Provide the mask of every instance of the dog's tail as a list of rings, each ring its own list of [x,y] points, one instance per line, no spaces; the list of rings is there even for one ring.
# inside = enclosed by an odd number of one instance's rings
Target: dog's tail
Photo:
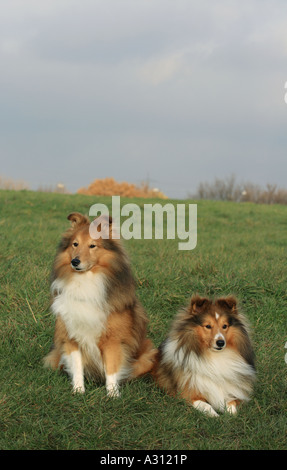
[[[53,346],[52,347],[49,353],[43,358],[44,367],[48,367],[54,369],[52,370],[56,370],[59,366],[61,356],[58,350]]]
[[[138,356],[136,360],[132,366],[132,378],[134,378],[145,374],[151,372],[154,366],[156,359],[158,351],[153,345],[150,339],[145,339],[143,343],[140,351]]]

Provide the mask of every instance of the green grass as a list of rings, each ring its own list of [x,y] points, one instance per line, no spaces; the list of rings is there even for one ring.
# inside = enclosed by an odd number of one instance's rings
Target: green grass
[[[177,251],[178,240],[131,240],[124,243],[130,256],[138,288],[138,295],[150,318],[149,335],[157,346],[165,336],[172,319],[179,307],[187,302],[192,292],[213,296],[233,293],[237,296],[244,311],[251,322],[257,362],[258,377],[252,400],[241,408],[237,416],[222,415],[217,419],[208,418],[190,407],[182,400],[169,397],[155,386],[150,377],[145,377],[122,386],[121,399],[107,398],[104,385],[96,385],[92,382],[87,383],[85,395],[73,395],[68,378],[63,374],[44,369],[41,360],[50,348],[53,333],[54,319],[49,311],[49,278],[56,247],[61,234],[68,225],[67,214],[73,211],[88,213],[90,205],[100,201],[110,205],[110,199],[83,196],[27,192],[0,191],[0,209],[1,264],[0,300],[1,316],[0,449],[14,450],[25,449],[173,450],[238,449],[286,449],[286,388],[287,365],[284,360],[285,353],[287,297],[286,283],[287,206],[270,206],[202,201],[198,202],[198,245],[193,251]],[[132,201],[121,199],[123,203]]]

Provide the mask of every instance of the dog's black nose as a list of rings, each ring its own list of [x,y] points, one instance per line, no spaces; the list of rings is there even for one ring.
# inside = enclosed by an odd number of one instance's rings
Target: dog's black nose
[[[73,258],[71,262],[72,266],[77,267],[80,263],[80,259],[78,258]]]
[[[216,344],[218,348],[223,348],[225,344],[225,341],[221,339],[219,340],[218,341],[217,339]]]

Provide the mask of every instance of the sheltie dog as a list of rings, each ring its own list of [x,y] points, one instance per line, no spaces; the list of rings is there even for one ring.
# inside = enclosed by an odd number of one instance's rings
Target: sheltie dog
[[[254,354],[249,335],[246,319],[238,310],[236,299],[232,296],[218,299],[214,301],[197,295],[192,297],[189,306],[178,313],[176,317],[166,340],[160,345],[156,362],[152,373],[158,385],[174,396],[178,395],[185,399],[197,409],[206,413],[211,416],[218,416],[217,412],[226,410],[232,414],[236,413],[238,404],[249,399],[255,378]]]
[[[135,293],[135,284],[127,256],[119,240],[112,238],[112,220],[107,218],[108,238],[100,236],[92,239],[89,218],[76,212],[67,216],[72,225],[63,235],[54,263],[51,288],[52,298],[51,309],[56,318],[54,340],[50,353],[44,359],[44,364],[54,369],[63,368],[67,371],[71,378],[74,392],[85,392],[84,376],[96,377],[105,381],[108,396],[119,396],[119,384],[121,380],[133,378],[146,373],[152,368],[156,351],[150,340],[146,338],[147,316]]]

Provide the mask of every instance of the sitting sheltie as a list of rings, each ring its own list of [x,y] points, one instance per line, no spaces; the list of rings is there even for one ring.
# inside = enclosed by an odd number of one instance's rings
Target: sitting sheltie
[[[156,363],[152,373],[158,385],[174,396],[178,395],[192,404],[195,408],[204,412],[211,416],[218,416],[215,410],[220,411],[226,410],[233,414],[236,410],[237,405],[242,401],[248,400],[251,392],[255,377],[254,355],[249,336],[245,318],[238,310],[236,299],[231,296],[213,301],[195,295],[187,308],[180,311],[177,315],[166,340],[160,346]]]
[[[51,289],[53,299],[51,308],[56,318],[54,340],[50,353],[44,359],[45,365],[55,369],[63,367],[71,377],[73,390],[84,393],[84,375],[104,379],[108,396],[119,396],[119,382],[124,379],[130,379],[146,373],[152,368],[156,352],[150,340],[146,338],[147,318],[144,310],[135,295],[135,285],[128,260],[120,241],[112,238],[112,220],[107,219],[108,237],[92,238],[89,219],[79,213],[72,213],[67,217],[73,224],[63,235],[54,264]]]

